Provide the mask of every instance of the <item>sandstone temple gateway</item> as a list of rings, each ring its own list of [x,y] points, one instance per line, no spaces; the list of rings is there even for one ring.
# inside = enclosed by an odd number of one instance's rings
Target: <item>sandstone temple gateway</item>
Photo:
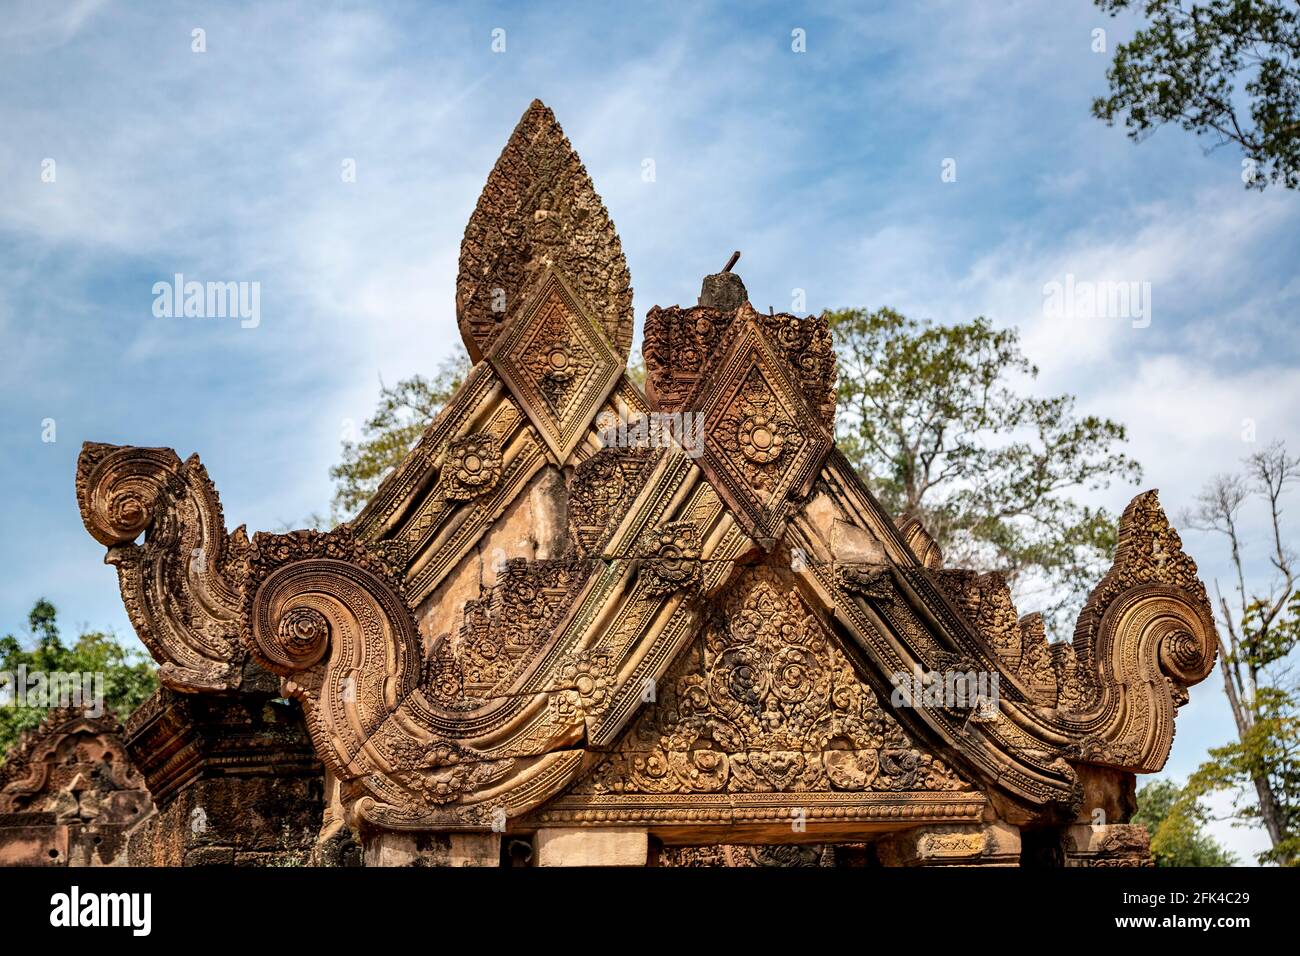
[[[183,460],[169,449],[86,444],[77,466],[76,493],[87,531],[107,549],[135,630],[160,665],[163,688],[121,730],[153,806],[127,839],[132,863],[364,862],[368,865],[1149,865],[1147,832],[1131,823],[1136,774],[1160,770],[1170,752],[1177,710],[1213,667],[1217,640],[1204,588],[1151,490],[1124,510],[1113,567],[1090,594],[1070,643],[1047,644],[1038,614],[1018,615],[1002,577],[950,567],[917,520],[886,514],[834,443],[836,359],[824,319],[755,311],[731,270],[705,278],[698,305],[651,308],[643,326],[644,390],[626,374],[634,322],[629,274],[615,229],[585,169],[548,108],[536,101],[525,112],[489,177],[461,244],[455,315],[474,366],[455,395],[356,519],[328,531],[228,532],[215,488],[197,455]],[[895,674],[939,680],[950,674],[996,675],[997,695],[977,707],[892,701]],[[603,443],[612,423],[683,412],[699,417],[700,448],[653,441]]]

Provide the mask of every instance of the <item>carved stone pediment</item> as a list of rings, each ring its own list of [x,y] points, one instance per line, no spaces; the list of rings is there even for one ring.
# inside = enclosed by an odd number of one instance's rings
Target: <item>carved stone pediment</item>
[[[975,787],[909,735],[894,718],[891,707],[856,672],[841,643],[786,569],[763,564],[743,571],[728,591],[725,602],[656,688],[641,717],[577,784],[534,814],[538,825],[584,823],[602,819],[622,823],[678,827],[696,822],[712,827],[759,827],[778,839],[796,829],[904,819],[912,823],[979,819],[987,801]]]
[[[934,541],[917,521],[888,516],[834,444],[835,356],[825,319],[755,312],[737,275],[710,276],[699,306],[652,308],[645,321],[646,393],[623,370],[631,337],[630,289],[617,235],[577,156],[547,109],[534,102],[509,140],[466,231],[457,286],[457,318],[475,364],[451,400],[354,521],[329,531],[227,535],[215,493],[196,457],[182,464],[172,451],[87,445],[78,468],[78,497],[89,532],[110,550],[133,621],[171,688],[193,693],[233,686],[251,656],[302,702],[314,748],[337,785],[342,815],[372,830],[523,832],[554,826],[648,827],[673,844],[775,842],[795,812],[827,839],[856,840],[907,826],[936,826],[923,841],[891,849],[899,859],[1016,858],[1010,843],[974,828],[992,812],[1016,824],[1068,824],[1082,810],[1081,772],[1158,770],[1168,755],[1176,709],[1213,665],[1216,642],[1206,594],[1152,491],[1137,497],[1123,516],[1115,565],[1087,603],[1072,645],[1047,646],[1038,617],[1019,614],[1002,579],[946,567]],[[964,686],[996,678],[974,708],[961,701],[895,698],[894,686]],[[623,425],[690,418],[701,441]]]

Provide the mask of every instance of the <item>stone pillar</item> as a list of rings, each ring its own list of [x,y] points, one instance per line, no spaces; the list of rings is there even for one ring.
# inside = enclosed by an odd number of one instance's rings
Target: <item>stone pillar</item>
[[[248,667],[242,688],[234,692],[183,694],[163,688],[133,713],[126,726],[126,746],[152,794],[158,812],[132,835],[129,853],[132,865],[176,866],[211,865],[303,865],[316,842],[322,820],[324,769],[316,757],[297,702],[280,699],[278,680],[260,669]]]
[[[876,843],[878,860],[885,866],[1018,866],[1020,862],[1021,843],[1019,829],[1002,821],[995,821],[989,824],[924,826],[888,835]]]
[[[544,828],[538,830],[534,839],[535,865],[546,867],[585,866],[647,866],[649,852],[648,834],[646,830],[630,828]]]
[[[1066,828],[1063,836],[1064,865],[1068,867],[1145,867],[1154,865],[1150,852],[1150,838],[1146,827],[1141,824],[1076,824]]]
[[[501,833],[464,832],[435,833],[382,831],[364,833],[364,865],[368,867],[497,867],[501,865]]]

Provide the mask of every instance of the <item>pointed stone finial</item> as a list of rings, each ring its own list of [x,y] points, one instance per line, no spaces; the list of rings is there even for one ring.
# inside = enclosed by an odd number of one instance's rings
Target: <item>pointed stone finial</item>
[[[461,246],[456,295],[457,320],[472,359],[477,361],[490,350],[504,323],[523,303],[527,293],[548,268],[553,267],[582,301],[616,351],[626,360],[633,336],[632,290],[625,258],[615,228],[582,163],[552,113],[540,100],[534,100],[524,113],[496,163],[468,223]]]

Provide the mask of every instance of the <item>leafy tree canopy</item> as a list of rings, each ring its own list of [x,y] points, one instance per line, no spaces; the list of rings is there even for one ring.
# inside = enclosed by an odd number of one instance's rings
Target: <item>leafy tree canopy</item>
[[[873,311],[854,309],[827,312],[839,357],[838,444],[892,514],[917,516],[943,550],[948,565],[1003,572],[1019,597],[1043,602],[1044,618],[1053,634],[1065,635],[1086,594],[1108,565],[1115,546],[1116,518],[1103,509],[1078,504],[1073,493],[1107,487],[1112,481],[1137,482],[1140,465],[1117,449],[1125,440],[1125,427],[1109,419],[1075,415],[1073,396],[1032,397],[1022,391],[1038,372],[1021,351],[1016,330],[996,330],[983,316],[954,326],[937,326],[884,308]]]
[[[155,666],[147,656],[118,642],[112,634],[96,631],[83,632],[72,645],[66,645],[60,637],[55,606],[43,598],[36,602],[29,616],[29,634],[25,639],[10,634],[0,637],[0,681],[12,681],[23,665],[28,673],[103,674],[104,706],[123,719],[158,688]],[[17,742],[23,732],[38,726],[49,713],[45,707],[17,706],[8,703],[16,697],[12,685],[3,689],[6,705],[0,707],[0,755]]]
[[[1096,0],[1097,6],[1113,15],[1124,9],[1139,10],[1148,22],[1129,42],[1118,46],[1107,76],[1111,91],[1093,101],[1092,114],[1110,124],[1122,118],[1132,140],[1141,141],[1165,124],[1174,123],[1191,132],[1213,136],[1217,145],[1235,143],[1243,152],[1243,180],[1248,187],[1260,189],[1273,182],[1292,188],[1300,187],[1300,7],[1292,0]]]
[[[1174,781],[1162,779],[1141,786],[1137,793],[1138,808],[1131,822],[1145,824],[1151,835],[1151,850],[1157,866],[1174,867],[1214,867],[1235,865],[1237,858],[1203,830],[1209,818],[1207,811],[1198,799],[1187,794]]]
[[[344,440],[339,464],[331,468],[330,475],[336,488],[332,504],[333,517],[336,521],[347,520],[356,515],[378,488],[384,476],[403,459],[462,382],[469,369],[468,359],[463,354],[443,361],[431,379],[417,375],[389,387],[382,384],[378,408],[362,427],[360,441]]]

